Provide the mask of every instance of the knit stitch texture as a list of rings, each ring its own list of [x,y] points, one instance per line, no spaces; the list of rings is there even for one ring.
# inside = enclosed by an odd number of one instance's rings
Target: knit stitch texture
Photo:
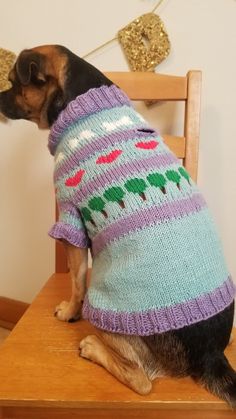
[[[53,238],[66,240],[77,247],[91,247],[93,258],[91,282],[83,306],[83,316],[99,328],[116,333],[142,335],[149,335],[183,327],[211,317],[224,309],[234,300],[235,288],[225,264],[220,242],[204,199],[189,175],[163,141],[160,135],[134,110],[128,97],[116,86],[94,88],[73,100],[61,113],[51,130],[49,138],[49,150],[55,157],[55,167],[54,178],[60,217],[49,233]]]

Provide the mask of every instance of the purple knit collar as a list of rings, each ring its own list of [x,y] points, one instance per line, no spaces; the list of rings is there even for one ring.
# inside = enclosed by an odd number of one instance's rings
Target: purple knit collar
[[[79,119],[104,109],[108,109],[116,106],[125,105],[130,105],[130,101],[126,94],[122,91],[115,85],[109,86],[103,86],[96,88],[91,89],[87,92],[79,96],[68,104],[66,108],[61,112],[58,118],[52,126],[49,136],[48,145],[49,150],[52,155],[54,155],[62,134],[71,124],[79,120]]]

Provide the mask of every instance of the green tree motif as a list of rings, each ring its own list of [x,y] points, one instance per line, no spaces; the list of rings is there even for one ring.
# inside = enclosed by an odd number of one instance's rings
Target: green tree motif
[[[91,222],[96,228],[96,225],[93,219],[92,220],[91,211],[87,208],[85,207],[80,209],[82,210],[80,211],[82,216],[85,222],[86,221]]]
[[[88,206],[93,210],[99,212],[101,212],[104,216],[106,219],[108,216],[108,215],[106,211],[104,209],[105,205],[105,201],[102,198],[98,197],[94,197],[88,202]]]
[[[165,190],[166,181],[166,177],[165,179],[164,175],[157,173],[152,173],[147,176],[147,179],[151,186],[159,187],[161,191],[165,194],[166,194],[166,188]]]
[[[143,179],[135,178],[136,179],[131,179],[126,182],[125,185],[124,185],[128,192],[139,194],[143,201],[146,200],[146,197],[144,192],[147,186],[144,180]]]
[[[123,200],[125,194],[121,187],[111,187],[104,192],[104,196],[107,201],[113,202],[117,202],[123,210],[125,208],[125,204]]]
[[[179,172],[188,182],[190,185],[190,176],[188,172],[184,169],[185,168],[181,166],[178,170]]]
[[[178,172],[174,170],[168,170],[165,174],[168,180],[174,182],[177,186],[179,190],[180,188],[180,180],[181,178]]]

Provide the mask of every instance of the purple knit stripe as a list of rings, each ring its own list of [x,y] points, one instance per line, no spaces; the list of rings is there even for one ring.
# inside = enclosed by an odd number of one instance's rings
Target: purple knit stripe
[[[75,193],[72,199],[75,203],[81,200],[85,199],[99,189],[101,189],[115,181],[117,181],[130,175],[136,174],[140,174],[142,172],[147,171],[147,169],[157,169],[163,167],[167,167],[172,164],[178,163],[178,160],[173,153],[168,152],[161,154],[152,156],[140,159],[132,160],[116,166],[109,170],[108,170],[87,182]]]
[[[106,135],[98,139],[98,138],[85,144],[84,147],[77,151],[64,161],[62,163],[59,168],[57,168],[55,175],[55,180],[56,182],[59,178],[68,173],[68,167],[71,171],[78,166],[78,162],[89,157],[97,152],[100,152],[107,148],[107,146],[114,146],[123,142],[127,142],[128,141],[136,138],[145,140],[153,138],[153,136],[157,137],[158,133],[154,131],[153,133],[146,133],[135,128],[135,129],[120,131]]]
[[[197,212],[206,207],[206,203],[201,194],[197,193],[192,196],[192,197],[166,203],[162,205],[157,205],[137,211],[118,221],[113,223],[94,237],[93,242],[93,255],[95,256],[105,248],[112,241],[128,234],[133,231],[155,224],[163,223],[166,220],[181,218],[192,213]]]
[[[83,229],[78,229],[75,227],[71,225],[64,222],[58,222],[53,225],[53,226],[48,233],[50,237],[54,238],[55,239],[63,239],[70,243],[71,244],[77,247],[85,248],[89,248],[91,244],[89,239]]]
[[[83,307],[83,317],[88,320],[96,327],[111,332],[124,334],[145,336],[177,329],[205,320],[215,315],[226,308],[232,302],[235,295],[235,285],[229,276],[222,285],[211,292],[191,300],[168,307],[157,309],[152,309],[141,312],[120,312],[95,308],[89,303],[88,295],[86,295]]]
[[[59,204],[59,212],[62,213],[66,213],[72,216],[77,218],[78,219],[79,212],[78,210],[75,206],[68,202],[59,201],[58,206]]]
[[[95,88],[91,89],[87,92],[79,96],[68,104],[66,108],[61,112],[58,118],[52,127],[50,132],[48,146],[50,151],[52,155],[54,155],[59,140],[61,135],[68,127],[79,119],[94,113],[102,111],[104,109],[108,109],[112,108],[116,106],[126,105],[126,104],[130,105],[130,101],[126,94],[114,85],[109,86],[102,86],[99,88]]]

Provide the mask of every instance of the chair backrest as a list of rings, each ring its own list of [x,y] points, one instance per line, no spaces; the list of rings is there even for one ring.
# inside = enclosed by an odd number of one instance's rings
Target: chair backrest
[[[178,158],[182,159],[184,166],[191,176],[193,180],[197,181],[198,157],[200,119],[201,76],[201,71],[188,71],[187,75],[182,77],[169,75],[164,75],[148,72],[106,72],[105,75],[128,94],[129,98],[135,101],[145,100],[166,101],[183,101],[185,104],[185,108],[183,126],[183,136],[175,136],[162,133],[163,138],[171,150],[176,154]],[[66,259],[64,251],[60,243],[56,243],[56,272],[68,272]]]

